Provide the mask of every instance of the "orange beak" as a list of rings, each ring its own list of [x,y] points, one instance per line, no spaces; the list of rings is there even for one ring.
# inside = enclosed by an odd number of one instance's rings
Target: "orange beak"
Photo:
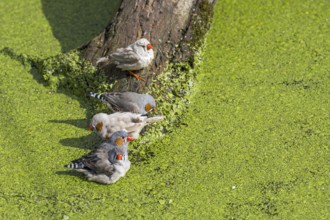
[[[117,160],[122,160],[123,155],[122,154],[118,154],[117,156]]]
[[[87,130],[93,131],[94,130],[92,125],[90,123],[87,128]]]
[[[127,142],[130,142],[134,140],[135,139],[131,136],[127,136]]]
[[[150,44],[148,44],[147,47],[148,50],[153,48],[154,47]]]

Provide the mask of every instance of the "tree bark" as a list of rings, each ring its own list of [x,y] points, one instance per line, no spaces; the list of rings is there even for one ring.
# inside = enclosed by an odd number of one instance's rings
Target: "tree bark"
[[[209,26],[213,13],[214,0],[123,0],[115,16],[100,34],[85,45],[79,49],[83,57],[91,62],[94,66],[97,59],[101,57],[106,56],[113,52],[118,48],[125,47],[143,37],[147,38],[153,46],[155,58],[150,66],[139,72],[139,73],[147,82],[139,81],[132,77],[128,77],[126,73],[116,68],[114,64],[105,65],[101,67],[104,73],[109,76],[110,82],[115,81],[113,91],[127,91],[144,92],[154,77],[161,73],[168,63],[184,62],[188,62],[192,65],[193,56],[197,49],[201,46],[201,42]]]

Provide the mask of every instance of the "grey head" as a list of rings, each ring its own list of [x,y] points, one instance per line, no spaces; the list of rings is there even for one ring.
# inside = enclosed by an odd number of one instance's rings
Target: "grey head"
[[[117,146],[122,147],[127,146],[128,142],[132,141],[134,139],[130,136],[129,136],[127,132],[123,130],[119,130],[121,131],[117,131],[112,134],[107,142],[117,147]]]
[[[146,115],[147,113],[151,112],[149,111],[155,112],[156,108],[156,104],[155,100],[151,95],[147,94],[142,94],[143,98],[142,106],[140,106],[141,110],[144,110]]]

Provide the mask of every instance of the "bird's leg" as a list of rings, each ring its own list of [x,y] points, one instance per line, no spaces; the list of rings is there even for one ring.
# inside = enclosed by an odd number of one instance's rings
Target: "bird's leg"
[[[144,79],[139,75],[131,71],[128,71],[130,75],[134,77],[138,80],[141,80],[145,82],[145,79]]]

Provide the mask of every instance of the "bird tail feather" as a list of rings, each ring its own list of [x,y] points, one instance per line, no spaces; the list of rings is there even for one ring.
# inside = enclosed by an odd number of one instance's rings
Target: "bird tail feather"
[[[81,162],[72,162],[68,164],[63,167],[74,169],[83,169],[85,167],[83,163]]]
[[[105,100],[105,98],[103,94],[93,93],[95,92],[89,92],[88,95],[89,96],[100,100],[103,101]]]
[[[160,121],[164,119],[164,116],[155,116],[153,117],[147,118],[146,122],[150,124],[150,123],[154,123]]]

